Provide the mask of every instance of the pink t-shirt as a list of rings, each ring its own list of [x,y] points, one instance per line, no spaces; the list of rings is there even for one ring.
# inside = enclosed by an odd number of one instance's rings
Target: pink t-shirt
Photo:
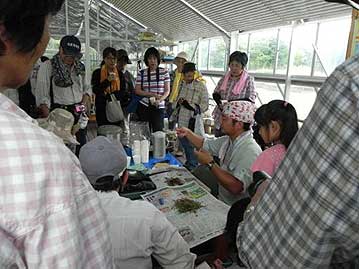
[[[254,162],[251,167],[251,171],[254,172],[259,171],[263,171],[267,173],[268,175],[272,176],[284,157],[286,153],[286,149],[284,145],[282,144],[277,144],[263,151],[257,158]]]

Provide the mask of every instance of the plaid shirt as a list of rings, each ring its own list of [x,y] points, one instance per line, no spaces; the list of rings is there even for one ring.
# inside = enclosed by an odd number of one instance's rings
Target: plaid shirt
[[[359,103],[359,55],[336,69],[323,85],[311,112],[289,148],[286,156],[274,175],[272,180],[255,208],[249,215],[247,220],[240,224],[237,235],[237,244],[240,258],[250,268],[357,268],[359,256]]]
[[[79,162],[75,156],[53,135],[35,125],[27,115],[8,99],[0,93],[0,225],[0,268],[113,268],[112,250],[108,233],[108,226],[104,212],[96,195],[89,182],[82,172]]]
[[[209,102],[208,92],[205,84],[201,81],[194,80],[191,84],[188,84],[183,81],[180,82],[180,89],[178,97],[175,106],[176,108],[177,103],[180,98],[187,100],[190,105],[194,108],[196,108],[196,103],[200,107],[202,115],[208,110]],[[194,115],[193,111],[189,110],[182,105],[179,110],[178,117],[178,127],[188,127],[189,121]]]

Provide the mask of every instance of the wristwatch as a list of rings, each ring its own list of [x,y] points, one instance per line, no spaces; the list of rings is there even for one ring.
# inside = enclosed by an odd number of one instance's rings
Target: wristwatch
[[[210,170],[211,170],[216,163],[213,159],[212,161],[210,161],[207,165]]]

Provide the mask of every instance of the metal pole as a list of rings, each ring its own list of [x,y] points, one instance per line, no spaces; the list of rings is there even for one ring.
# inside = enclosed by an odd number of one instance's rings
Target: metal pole
[[[110,47],[112,47],[112,22],[113,24],[112,17],[112,8],[110,5]]]
[[[100,48],[100,7],[101,7],[98,1],[97,4],[97,32],[97,55],[101,55]],[[100,60],[98,56],[97,58],[98,62]]]
[[[210,43],[211,39],[208,39],[208,44],[207,59],[207,70],[209,70],[210,56]]]
[[[89,87],[90,83],[91,68],[90,55],[90,34],[89,15],[89,5],[88,0],[84,0],[85,14],[85,68],[86,66],[85,81],[86,85],[83,86],[88,87]]]
[[[227,71],[228,71],[229,65],[228,66],[230,54],[231,41],[232,41],[231,37],[229,38],[223,37],[224,41],[226,45],[226,53],[224,59],[224,70]]]
[[[288,54],[288,58],[286,76],[286,80],[284,92],[284,100],[288,100],[289,98],[289,92],[291,84],[291,77],[290,72],[291,74],[292,56],[292,47],[294,31],[297,25],[295,22],[292,26],[291,36],[290,41]]]
[[[128,39],[128,32],[129,20],[126,20],[125,31],[126,31],[125,38],[127,41]],[[127,47],[126,48],[127,50]]]
[[[229,38],[230,38],[230,34],[223,28],[218,24],[216,23],[207,16],[205,15],[193,6],[186,1],[184,0],[177,0],[182,3],[193,12],[197,15],[204,19],[205,20],[210,24],[213,26],[223,34]]]
[[[66,35],[69,35],[69,26],[68,11],[68,0],[65,0],[65,17],[66,31]]]
[[[191,56],[190,62],[191,61],[192,63],[194,59],[194,55],[195,56],[199,46],[199,39],[198,39],[194,50]],[[198,53],[197,54],[198,56]]]
[[[320,23],[317,23],[317,28],[315,41],[315,45],[313,45],[313,54],[312,61],[311,72],[311,76],[315,75],[314,74],[316,54],[316,48],[315,50],[318,41],[319,35],[319,33]]]
[[[275,74],[278,62],[279,52],[279,47],[280,43],[279,45],[280,41],[279,43],[280,35],[280,29],[278,29],[277,36],[276,53],[275,51],[274,61],[273,74]]]
[[[201,38],[198,38],[197,42],[198,40],[198,51],[196,61],[198,67],[199,69],[199,65],[200,61],[199,63],[200,55],[200,46]]]
[[[312,45],[313,47],[320,63],[326,76],[327,77],[328,77],[328,73],[323,63],[322,58],[320,55],[318,48],[313,44]]]
[[[238,51],[239,49],[239,41],[238,43],[239,39],[238,41],[239,37],[239,33],[237,32],[235,35],[235,49],[233,50]]]
[[[246,51],[248,59],[247,70],[249,70],[250,64],[250,52],[249,54],[250,48],[250,41],[251,33],[248,34],[247,47],[247,51]]]

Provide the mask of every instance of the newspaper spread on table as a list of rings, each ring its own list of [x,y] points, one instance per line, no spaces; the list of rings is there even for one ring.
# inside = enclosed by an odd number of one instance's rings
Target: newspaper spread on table
[[[143,199],[150,202],[163,212],[171,223],[176,226],[180,233],[191,248],[198,245],[223,233],[229,208],[229,206],[218,200],[213,196],[203,187],[195,181],[191,181],[180,186],[166,186],[149,193],[142,195]],[[189,211],[188,206],[188,202],[191,206]],[[184,200],[186,204],[183,206]]]
[[[161,168],[153,170],[152,171],[149,175],[153,183],[156,185],[157,189],[164,188],[162,187],[180,186],[192,181],[197,180],[197,178],[189,172],[186,168],[182,167],[168,167],[166,168]]]

